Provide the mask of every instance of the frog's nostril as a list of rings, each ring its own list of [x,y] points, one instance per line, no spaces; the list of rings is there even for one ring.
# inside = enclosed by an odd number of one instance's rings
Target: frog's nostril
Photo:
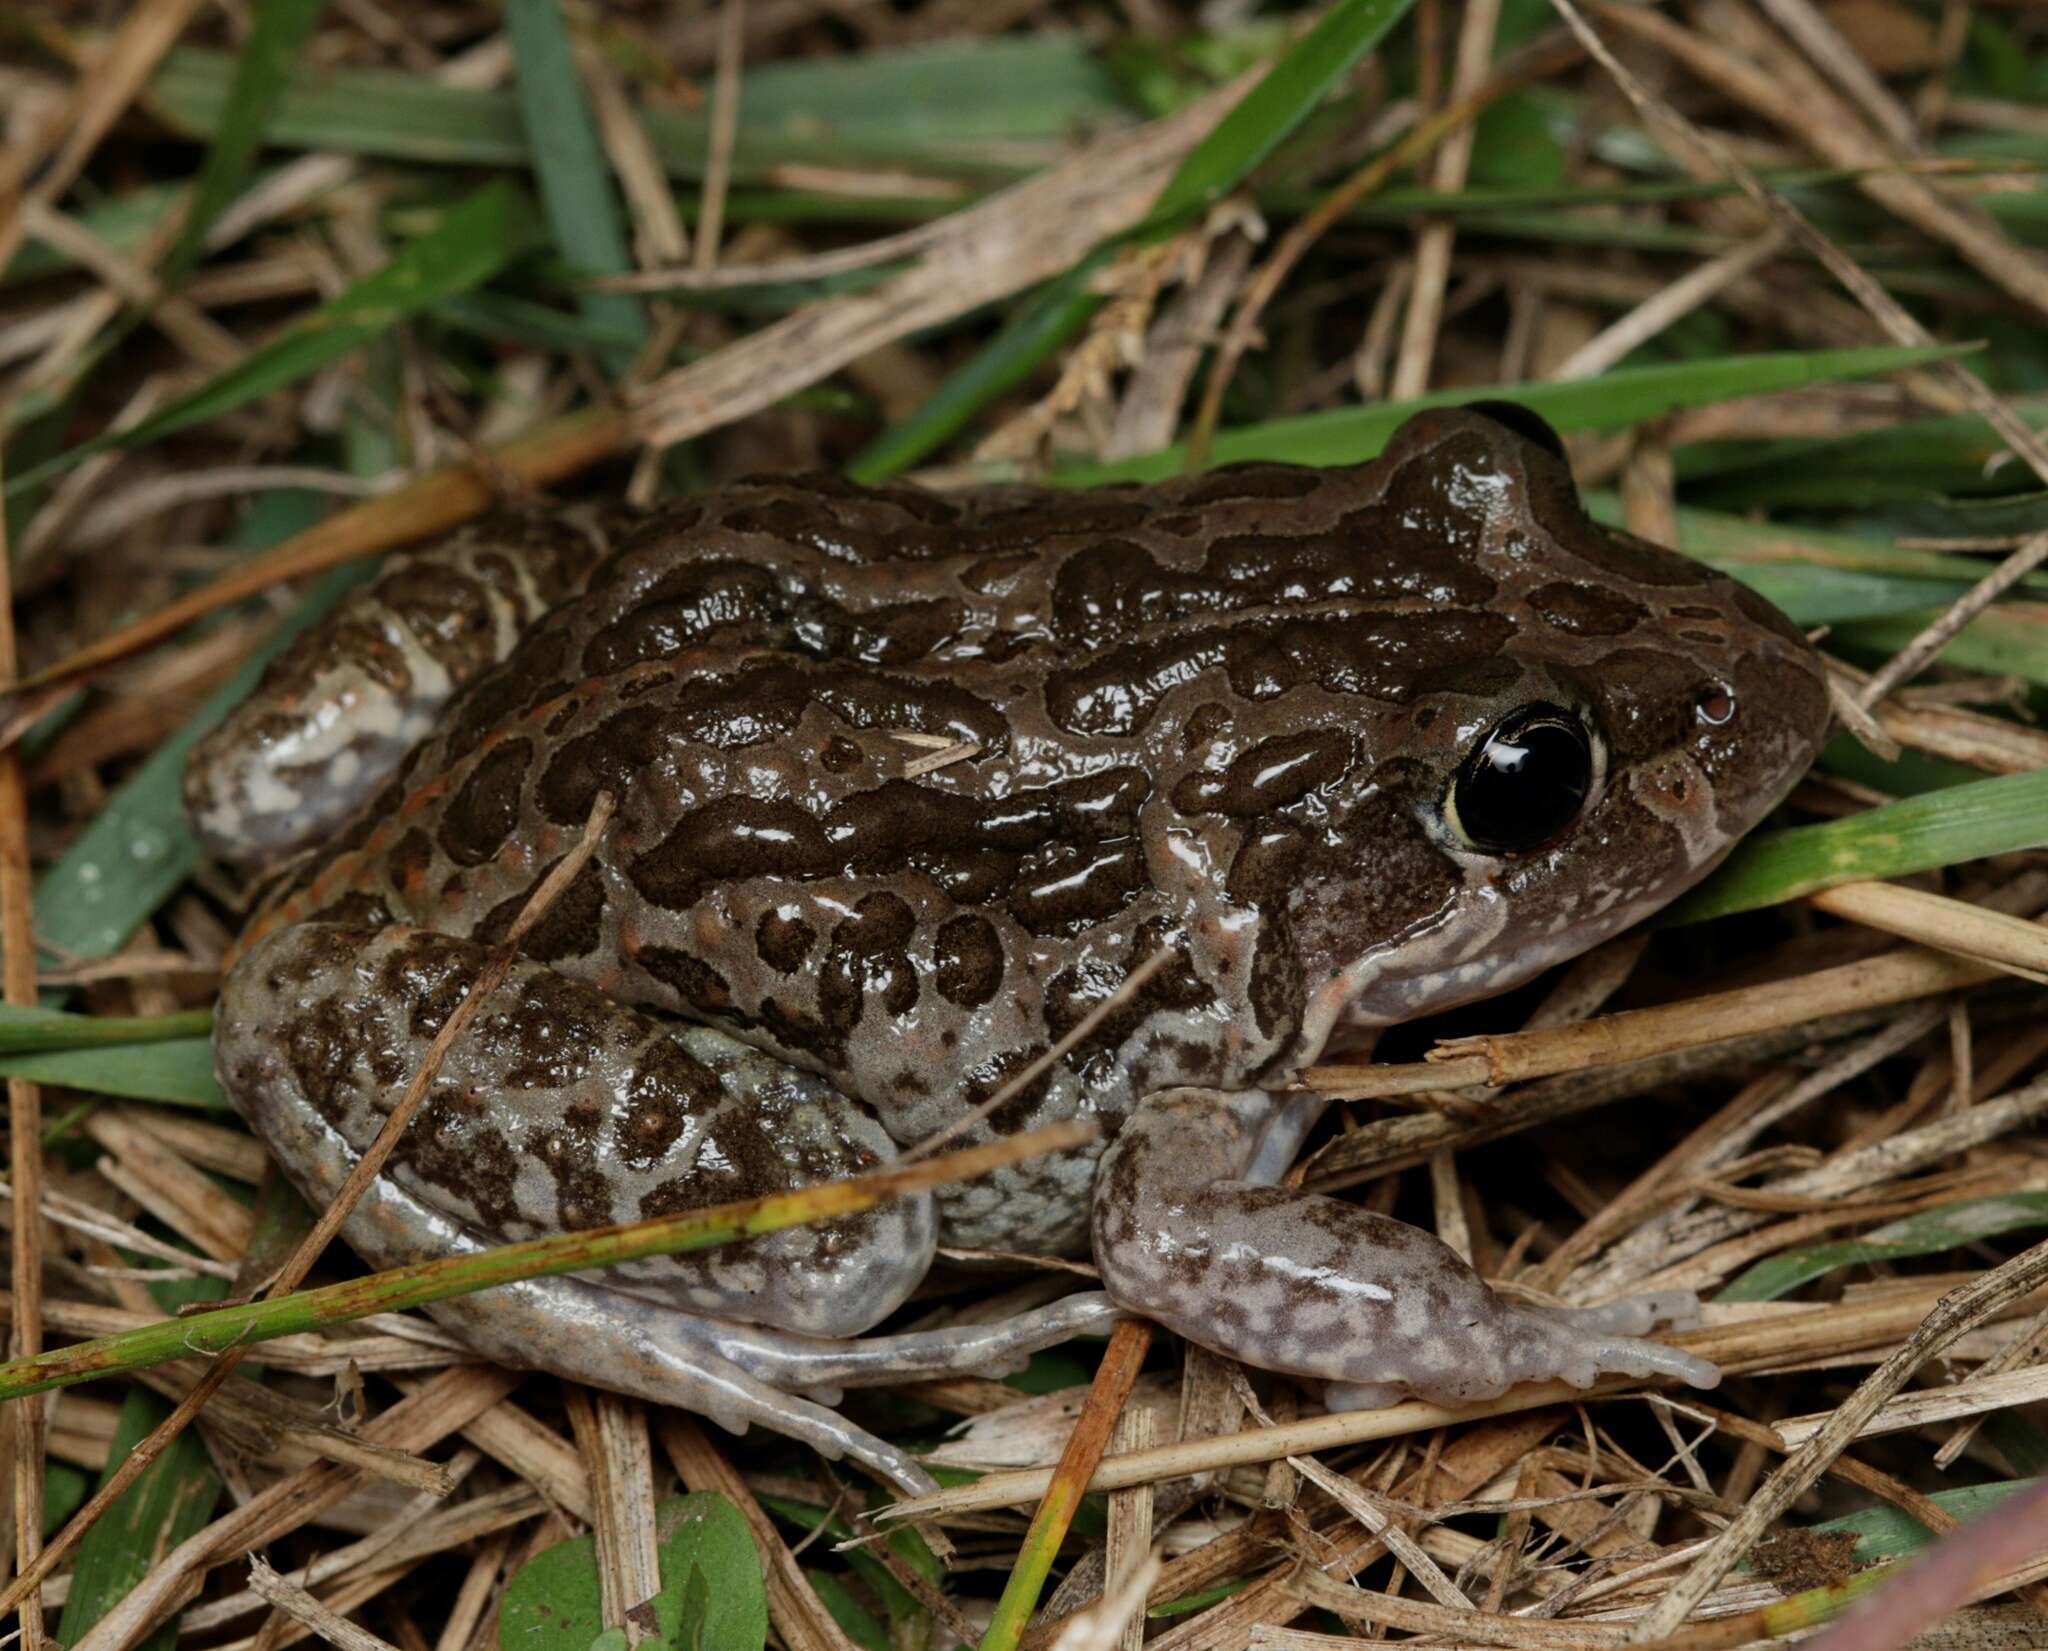
[[[1695,712],[1700,721],[1714,727],[1724,727],[1734,719],[1737,709],[1737,701],[1733,690],[1723,683],[1714,682],[1701,687],[1695,699]]]

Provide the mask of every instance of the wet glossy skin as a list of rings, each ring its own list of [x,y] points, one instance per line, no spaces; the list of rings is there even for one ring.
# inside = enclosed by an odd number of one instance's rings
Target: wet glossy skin
[[[480,961],[609,791],[618,807],[593,859],[525,942],[525,964],[457,1052],[350,1241],[379,1261],[640,1216],[858,1170],[940,1129],[1045,1051],[1163,947],[1169,960],[1121,1009],[968,1139],[1091,1113],[1113,1145],[1022,1167],[857,1221],[607,1277],[497,1293],[451,1310],[489,1351],[854,1450],[906,1484],[920,1475],[888,1448],[786,1394],[1009,1358],[1113,1311],[1085,1300],[979,1340],[847,1342],[902,1302],[940,1243],[1094,1253],[1112,1300],[1252,1362],[1327,1379],[1338,1401],[1478,1397],[1530,1376],[1711,1371],[1633,1335],[1670,1301],[1567,1320],[1505,1306],[1432,1238],[1340,1203],[1275,1187],[1316,1110],[1286,1086],[1344,1026],[1388,1023],[1503,990],[1636,921],[1692,884],[1804,771],[1828,716],[1817,659],[1779,614],[1731,580],[1591,524],[1544,437],[1465,410],[1413,419],[1378,463],[1345,471],[1250,465],[1145,489],[949,498],[812,479],[747,482],[651,519],[497,669],[475,679],[377,798],[275,893],[222,997],[222,1082],[311,1192],[337,1184]],[[1455,776],[1488,731],[1530,704],[1552,705],[1591,746],[1590,794],[1552,841],[1502,854],[1460,837]],[[271,850],[303,809],[216,748],[194,764],[194,807],[224,849]],[[275,745],[349,668],[337,643],[268,709]],[[365,691],[355,675],[352,716],[393,723],[412,683]],[[418,616],[391,602],[367,619],[403,658]],[[940,739],[972,750],[926,773],[905,772]]]

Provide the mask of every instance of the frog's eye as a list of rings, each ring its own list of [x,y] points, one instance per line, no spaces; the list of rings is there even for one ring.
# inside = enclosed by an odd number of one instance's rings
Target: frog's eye
[[[1445,823],[1470,848],[1489,854],[1522,853],[1546,846],[1572,825],[1593,785],[1594,759],[1590,737],[1577,715],[1557,705],[1540,702],[1518,708],[1485,732],[1458,768],[1444,802]]]
[[[1502,400],[1484,400],[1464,405],[1464,411],[1485,417],[1547,451],[1560,460],[1567,460],[1565,444],[1556,430],[1541,416],[1529,408],[1518,403]]]

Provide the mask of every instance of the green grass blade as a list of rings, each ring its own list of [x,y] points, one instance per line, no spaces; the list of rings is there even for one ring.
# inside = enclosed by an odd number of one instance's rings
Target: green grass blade
[[[183,228],[163,263],[162,277],[166,285],[174,287],[200,255],[208,229],[245,183],[271,117],[288,87],[292,69],[323,11],[324,0],[266,0],[255,9],[250,35],[236,59],[234,74]]]
[[[1994,777],[1900,801],[1839,820],[1770,832],[1746,839],[1714,875],[1663,914],[1664,925],[1686,924],[1775,904],[1847,882],[1900,877],[1988,856],[2048,847],[2048,770]]]
[[[615,275],[632,268],[614,181],[592,119],[559,0],[507,0],[505,20],[517,67],[517,88],[525,130],[537,170],[543,207],[558,250],[574,271],[583,276]],[[629,335],[636,349],[645,337],[645,318],[638,301],[623,293],[587,289],[578,296],[582,313],[590,324]],[[630,364],[632,349],[607,351],[608,365],[617,373]]]
[[[772,186],[776,169],[791,163],[985,181],[1011,178],[1058,160],[1076,133],[1130,117],[1129,101],[1079,33],[1051,30],[1028,35],[966,38],[749,70],[743,77],[734,159],[735,182]],[[424,75],[386,70],[301,67],[271,121],[268,140],[278,146],[437,164],[524,167],[534,161],[515,93],[449,87]],[[233,61],[217,52],[186,48],[168,53],[149,90],[158,113],[195,137],[209,137],[221,121]],[[707,113],[649,110],[645,116],[650,141],[672,177],[702,178],[710,149]]]
[[[1849,1532],[1858,1538],[1851,1555],[1858,1565],[1911,1556],[1933,1545],[1936,1536],[1896,1506],[1877,1506],[1810,1527],[1815,1532]],[[2031,1487],[2036,1481],[2020,1479],[1932,1492],[1933,1503],[1963,1523],[1984,1516],[2009,1497]]]
[[[154,1042],[209,1033],[211,1026],[211,1010],[200,1009],[147,1017],[96,1016],[30,1006],[0,1005],[0,1055],[20,1054]]]
[[[2024,1193],[1967,1201],[1925,1211],[1882,1226],[1857,1239],[1784,1253],[1753,1265],[1722,1290],[1715,1299],[1726,1302],[1757,1302],[1778,1300],[1804,1284],[1846,1266],[1896,1260],[1964,1248],[2001,1234],[2048,1225],[2048,1193]]]
[[[122,432],[112,432],[74,447],[38,469],[7,481],[9,495],[102,451],[143,445],[223,414],[291,384],[368,343],[405,318],[445,298],[478,287],[532,242],[536,228],[528,200],[503,180],[488,184],[446,212],[436,227],[400,251],[386,266],[361,280],[262,349],[157,414]]]
[[[1700,561],[1740,576],[1746,568],[1761,566],[1797,566],[1900,579],[1975,583],[1986,570],[1983,562],[1965,555],[1903,547],[1886,541],[1811,526],[1764,521],[1707,509],[1679,506],[1676,547]],[[1619,496],[1605,489],[1585,494],[1587,509],[1601,523],[1623,525],[1623,509]],[[2028,575],[2015,589],[2048,594],[2048,572]]]
[[[1629,427],[1683,409],[1804,386],[1875,376],[1971,353],[1976,345],[1775,352],[1621,369],[1593,379],[1442,391],[1408,401],[1275,420],[1219,433],[1210,454],[1214,465],[1258,458],[1324,466],[1360,462],[1376,455],[1403,421],[1421,409],[1502,397],[1527,405],[1561,430],[1605,431]],[[1108,481],[1157,481],[1183,473],[1185,448],[1177,444],[1134,460],[1063,467],[1052,478],[1061,484],[1090,485]]]
[[[1341,0],[1281,57],[1183,161],[1154,204],[1147,223],[1155,230],[1173,226],[1234,189],[1319,106],[1323,99],[1411,8],[1414,0]]]
[[[155,1042],[74,1049],[0,1057],[0,1077],[18,1077],[93,1093],[215,1111],[227,1110],[227,1102],[216,1081],[210,1035]]]
[[[1937,657],[1943,665],[1989,675],[2017,675],[2037,685],[2048,686],[2048,602],[2006,602],[1981,612]],[[1832,641],[1837,651],[1880,658],[1889,656],[1916,638],[1941,610],[1931,609],[1894,617],[1846,623],[1837,628]]]

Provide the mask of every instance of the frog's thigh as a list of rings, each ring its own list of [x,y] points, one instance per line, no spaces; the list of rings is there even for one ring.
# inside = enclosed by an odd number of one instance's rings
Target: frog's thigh
[[[713,1032],[637,1011],[533,962],[518,963],[450,1049],[388,1172],[425,1209],[486,1241],[509,1241],[642,1219],[839,1179],[876,1168],[895,1153],[879,1122],[824,1082]],[[297,1160],[316,1131],[334,1131],[353,1154],[368,1147],[449,1013],[489,957],[488,947],[423,931],[302,923],[263,940],[224,982],[214,1039],[222,1086],[303,1185],[308,1173]],[[925,1194],[698,1253],[633,1261],[602,1274],[607,1289],[707,1315],[828,1337],[859,1333],[893,1312],[928,1271],[937,1237],[933,1200]]]
[[[1335,1199],[1256,1181],[1247,1171],[1271,1172],[1270,1138],[1281,1097],[1177,1089],[1147,1098],[1101,1160],[1093,1210],[1095,1255],[1110,1297],[1191,1339],[1256,1366],[1329,1380],[1337,1401],[1383,1403],[1403,1392],[1446,1405],[1489,1399],[1520,1381],[1558,1379],[1586,1387],[1602,1374],[1671,1375],[1703,1387],[1719,1380],[1713,1366],[1675,1348],[1611,1331],[1650,1328],[1650,1310],[1683,1306],[1674,1299],[1581,1312],[1523,1306],[1498,1297],[1456,1254],[1430,1234]]]

